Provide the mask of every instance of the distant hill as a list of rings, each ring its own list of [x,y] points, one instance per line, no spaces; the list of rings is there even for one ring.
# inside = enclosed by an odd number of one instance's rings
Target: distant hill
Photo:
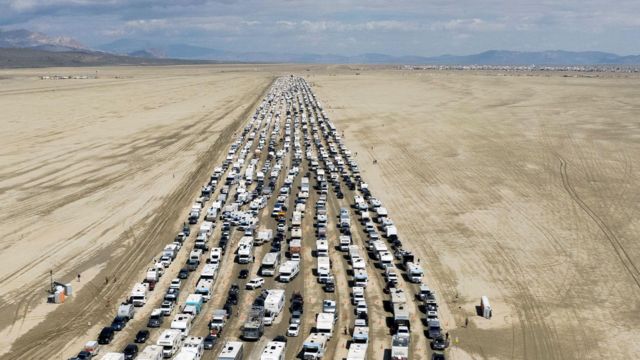
[[[161,59],[138,57],[114,55],[109,53],[90,51],[47,51],[35,49],[13,48],[0,48],[0,68],[26,68],[49,67],[90,66],[119,65],[161,65],[184,64],[214,63],[214,61],[199,61],[189,60]]]
[[[74,39],[69,37],[51,37],[45,34],[37,32],[32,32],[24,29],[14,30],[0,30],[0,48],[28,48],[49,51],[62,51],[89,50],[86,46]]]
[[[557,50],[533,52],[527,52],[500,50],[490,50],[478,54],[466,55],[445,55],[433,57],[413,56],[398,56],[376,53],[368,53],[352,56],[347,56],[332,54],[303,53],[241,52],[228,51],[184,44],[176,44],[166,45],[131,39],[121,39],[99,47],[105,51],[123,54],[131,54],[136,51],[143,51],[161,54],[156,57],[166,57],[184,59],[208,59],[222,61],[251,62],[298,63],[332,63],[355,64],[422,64],[463,65],[584,65],[627,64],[640,64],[640,56],[621,56],[616,54],[596,51],[576,52]]]

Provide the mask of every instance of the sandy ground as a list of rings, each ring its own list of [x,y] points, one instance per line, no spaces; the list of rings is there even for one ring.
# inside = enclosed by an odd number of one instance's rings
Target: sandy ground
[[[0,352],[11,358],[36,358],[38,344],[46,344],[49,349],[61,349],[76,338],[84,336],[113,315],[117,301],[125,296],[141,270],[175,234],[187,208],[215,162],[226,150],[230,137],[246,119],[273,79],[269,71],[257,73],[251,68],[215,67],[189,67],[135,68],[98,68],[99,79],[86,80],[39,80],[36,76],[44,73],[93,74],[94,69],[49,69],[2,72],[0,95],[2,131],[0,135],[0,228],[4,229],[0,247],[0,314]],[[44,304],[51,269],[56,280],[72,283],[77,294],[61,306]],[[79,272],[82,276],[79,283],[75,278]],[[112,280],[104,287],[106,276]]]
[[[640,139],[640,90],[635,79],[599,79],[532,76],[506,76],[453,72],[379,71],[333,69],[329,71],[303,74],[339,129],[344,131],[347,145],[354,151],[374,194],[383,200],[398,225],[402,241],[420,256],[427,271],[426,281],[440,293],[442,324],[450,331],[454,344],[448,355],[457,359],[481,358],[500,359],[554,359],[637,358],[640,353],[640,276],[639,213]],[[490,321],[475,315],[481,294],[489,296],[495,315]]]

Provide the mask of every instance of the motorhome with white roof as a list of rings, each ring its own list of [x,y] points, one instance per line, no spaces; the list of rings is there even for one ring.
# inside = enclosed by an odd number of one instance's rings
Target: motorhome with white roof
[[[237,252],[238,258],[238,263],[243,264],[247,264],[253,261],[253,243],[254,241],[252,236],[243,236],[240,240]]]
[[[347,360],[366,360],[367,348],[368,344],[365,344],[351,343],[349,347],[348,353],[346,359]]]
[[[221,262],[222,258],[222,249],[219,247],[214,247],[216,248],[212,248],[210,252],[209,262],[213,264],[217,264]]]
[[[421,266],[415,263],[411,262],[407,262],[406,264],[407,274],[408,277],[411,283],[421,283],[423,275],[423,270]]]
[[[171,323],[171,329],[180,331],[182,337],[185,338],[189,335],[191,329],[191,325],[193,317],[191,314],[177,314],[174,318]]]
[[[217,360],[239,360],[244,359],[243,352],[243,342],[239,341],[227,341],[224,345],[222,350],[218,356]]]
[[[213,279],[207,278],[201,278],[197,283],[195,291],[195,294],[199,294],[203,296],[203,301],[206,302],[211,299],[211,293],[214,281]]]
[[[263,258],[261,265],[260,272],[262,276],[274,276],[277,268],[279,264],[280,260],[281,252],[268,252]]]
[[[165,358],[170,358],[179,351],[182,346],[183,340],[182,333],[180,330],[172,329],[168,329],[163,331],[157,341],[157,345],[162,347],[162,353]]]
[[[321,257],[328,256],[329,254],[329,248],[328,241],[324,239],[322,239],[316,241],[316,256]]]
[[[281,282],[289,282],[295,278],[298,274],[300,270],[300,261],[295,261],[289,260],[279,266],[279,278]]]
[[[268,294],[264,302],[264,325],[271,325],[273,322],[281,312],[284,306],[285,302],[285,289],[272,289],[268,291]]]
[[[189,336],[184,340],[182,348],[174,360],[180,360],[182,355],[183,360],[200,360],[204,353],[204,339],[201,337],[193,336]],[[192,356],[187,354],[194,354]]]
[[[148,290],[148,285],[143,283],[136,283],[130,294],[130,300],[134,306],[139,307],[146,305]]]
[[[163,347],[158,345],[148,345],[138,355],[137,360],[161,360],[163,357]]]
[[[387,251],[380,253],[379,257],[382,268],[389,268],[394,266],[393,263],[393,258],[394,260],[392,253],[388,251]]]
[[[328,339],[324,334],[312,333],[307,338],[303,344],[303,359],[307,360],[309,359],[313,360],[322,359],[324,356]]]
[[[325,278],[330,275],[331,275],[331,262],[329,257],[327,256],[318,256],[317,259],[317,270],[316,268],[318,278]]]
[[[286,343],[278,341],[269,341],[265,347],[261,355],[260,360],[285,360],[285,351]]]
[[[334,325],[336,319],[335,314],[331,313],[326,313],[318,313],[316,319],[316,325],[315,329],[317,333],[324,334],[328,338],[332,338]]]
[[[354,271],[354,284],[355,286],[366,287],[368,283],[368,274],[366,268],[360,268],[352,270]]]

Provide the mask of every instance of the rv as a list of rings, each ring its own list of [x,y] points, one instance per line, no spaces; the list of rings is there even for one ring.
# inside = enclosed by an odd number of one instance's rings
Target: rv
[[[409,351],[410,335],[408,329],[404,328],[403,331],[397,331],[395,335],[392,336],[391,351],[391,360],[409,360]]]
[[[199,314],[202,308],[204,301],[204,296],[200,294],[194,293],[196,294],[192,294],[188,295],[183,312],[192,314],[194,317],[198,314]],[[186,309],[190,307],[192,307],[188,310]]]
[[[148,285],[143,283],[136,283],[130,295],[130,300],[133,305],[137,307],[145,306],[147,299],[147,295]]]
[[[327,313],[323,312],[317,314],[316,321],[316,326],[315,328],[317,333],[324,334],[327,338],[331,338],[333,334],[333,329],[336,318],[334,313]]]
[[[258,231],[257,235],[254,241],[255,245],[260,245],[271,241],[273,237],[273,230],[271,229],[265,229]]]
[[[191,314],[177,314],[174,318],[171,323],[171,329],[177,330],[181,333],[182,339],[188,336],[191,329],[191,324],[193,317]]]
[[[392,252],[386,251],[381,253],[380,253],[379,257],[380,259],[380,263],[383,269],[392,268],[393,268],[393,254],[390,253]]]
[[[219,266],[217,263],[211,263],[209,264],[205,264],[202,271],[201,270],[200,279],[205,279],[214,280],[217,276],[217,274]]]
[[[329,248],[328,241],[326,240],[317,240],[316,243],[316,256],[321,257],[330,255],[328,254]]]
[[[260,357],[260,360],[285,360],[285,351],[286,343],[278,341],[269,341],[265,347]]]
[[[162,353],[165,358],[170,358],[177,353],[182,346],[183,340],[182,334],[180,330],[168,329],[163,331],[157,341],[157,345],[162,347]]]
[[[302,213],[298,211],[294,211],[292,217],[291,223],[292,227],[300,227],[302,223]]]
[[[403,289],[399,288],[391,288],[390,290],[391,300],[392,304],[406,304],[407,302],[407,298],[405,293]]]
[[[349,347],[349,348],[346,360],[365,360],[367,359],[366,355],[367,353],[367,344],[365,344],[351,343]]]
[[[215,247],[217,248],[212,248],[210,253],[209,262],[213,264],[217,264],[221,262],[222,258],[222,249],[219,247]]]
[[[354,286],[365,287],[367,286],[368,282],[368,274],[366,268],[359,268],[353,270],[354,274]]]
[[[158,345],[149,345],[145,347],[143,351],[139,353],[136,359],[139,360],[161,360],[163,357],[163,347]]]
[[[247,264],[253,261],[253,236],[243,236],[240,240],[237,252],[237,260],[239,264]]]
[[[328,341],[325,335],[316,333],[311,333],[307,338],[303,344],[303,359],[308,360],[313,360],[322,359],[326,350],[327,341]]]
[[[327,277],[331,275],[331,262],[329,257],[327,256],[319,256],[317,259],[317,269],[316,269],[319,282],[323,283],[324,281],[321,281],[321,279],[325,279],[326,280]]]
[[[301,192],[309,192],[310,188],[309,178],[307,177],[303,177],[301,180]]]
[[[282,282],[289,282],[293,280],[298,274],[300,270],[300,261],[295,261],[289,260],[279,266],[279,280]]]
[[[410,328],[410,315],[405,303],[393,303],[393,315],[394,313],[393,321],[394,327],[397,329],[402,326]]]
[[[263,335],[264,329],[264,308],[259,306],[253,306],[250,311],[242,330],[242,335],[243,339],[248,340],[258,340]]]
[[[296,226],[291,229],[291,238],[293,239],[300,240],[302,237],[302,232],[301,228]]]
[[[261,267],[260,271],[262,276],[274,276],[277,267],[280,261],[280,257],[281,253],[279,252],[270,252],[265,255],[262,261]]]
[[[406,265],[407,273],[407,275],[409,279],[412,283],[421,283],[423,275],[423,270],[421,266],[412,262],[408,262]]]
[[[205,216],[205,220],[209,222],[215,222],[216,218],[217,218],[218,212],[219,209],[212,206],[208,209],[206,214]]]
[[[281,312],[284,306],[285,302],[285,291],[282,289],[273,289],[268,291],[268,294],[264,302],[264,325],[271,325],[275,319]]]
[[[351,237],[348,235],[340,235],[339,238],[340,250],[343,251],[348,251],[351,244]]]
[[[213,283],[213,279],[203,278],[201,278],[197,283],[195,293],[196,294],[202,295],[203,301],[206,302],[211,299],[211,294]]]
[[[217,359],[220,360],[240,360],[244,359],[243,354],[243,343],[239,341],[227,341],[224,346]]]
[[[177,357],[173,359],[176,360],[181,359],[181,355],[185,360],[199,360],[202,358],[204,351],[204,341],[202,337],[190,336],[185,339],[181,350]],[[195,356],[191,356],[186,354],[192,354]]]

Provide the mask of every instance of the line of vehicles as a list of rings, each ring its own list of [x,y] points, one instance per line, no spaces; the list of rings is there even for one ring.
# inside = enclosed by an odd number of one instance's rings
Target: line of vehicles
[[[348,360],[367,359],[369,352],[368,306],[365,293],[370,280],[365,251],[382,270],[393,307],[393,335],[390,346],[393,360],[408,359],[411,338],[408,302],[412,301],[398,285],[400,278],[397,272],[401,268],[409,281],[419,286],[415,295],[425,309],[428,332],[435,350],[444,350],[448,344],[443,338],[438,317],[435,293],[422,283],[423,270],[410,252],[403,249],[395,226],[380,201],[373,197],[359,173],[358,167],[335,127],[328,119],[304,79],[279,78],[231,147],[222,165],[215,168],[210,179],[191,208],[182,229],[149,268],[143,281],[134,285],[128,300],[118,307],[116,319],[99,334],[98,343],[107,345],[135,314],[136,309],[147,305],[149,295],[191,236],[191,227],[201,222],[195,237],[194,245],[178,278],[171,281],[160,307],[152,310],[147,324],[150,329],[162,326],[165,317],[175,313],[169,328],[162,331],[154,344],[139,350],[137,344],[130,342],[122,352],[103,354],[104,359],[122,358],[200,360],[205,350],[214,348],[238,301],[239,286],[231,285],[223,308],[213,310],[208,321],[209,334],[199,337],[190,333],[195,319],[202,315],[204,304],[215,296],[212,292],[234,228],[243,233],[232,256],[238,264],[252,264],[255,260],[255,246],[271,243],[271,249],[261,260],[259,270],[261,276],[274,278],[286,286],[300,274],[302,261],[303,218],[310,208],[307,204],[310,192],[317,191],[320,197],[314,206],[316,277],[326,293],[335,292],[335,282],[330,255],[331,249],[336,248],[347,254],[352,276],[350,280],[352,305],[355,316],[347,355]],[[246,341],[256,341],[264,335],[264,327],[273,324],[289,302],[291,314],[286,336],[299,337],[304,305],[302,295],[295,293],[287,300],[284,289],[263,289],[248,309],[239,337]],[[304,341],[299,355],[304,359],[320,359],[325,357],[338,317],[338,306],[334,300],[324,299],[321,312],[315,315],[315,325]],[[337,199],[344,199],[343,186],[355,193],[353,205],[367,239],[364,248],[354,243],[350,233],[355,230],[351,218],[351,208],[341,207],[335,223],[340,235],[330,238],[328,228],[334,221],[330,219],[327,201],[331,184]],[[220,349],[217,359],[247,359],[243,341],[231,337]],[[279,336],[265,344],[260,359],[284,359],[287,347],[286,337]],[[275,229],[259,228],[259,214],[272,196],[277,198],[271,214],[278,221]],[[184,280],[201,267],[193,293],[187,294],[184,303],[178,304]],[[301,178],[299,190],[293,187],[304,157],[314,173],[317,186],[313,189],[309,172]],[[258,277],[249,280],[244,287],[249,290],[261,289],[266,279]],[[209,249],[218,220],[222,223],[218,245]],[[281,130],[279,105],[286,104],[286,122]],[[292,216],[287,218],[289,198],[296,191]],[[286,256],[282,256],[282,243],[288,230],[289,235]],[[281,189],[275,185],[282,174],[285,178]],[[285,165],[286,154],[291,154],[291,168]],[[76,359],[92,358],[83,350]],[[261,169],[258,161],[266,157]],[[282,130],[285,136],[277,141]],[[307,150],[304,156],[302,142]]]

